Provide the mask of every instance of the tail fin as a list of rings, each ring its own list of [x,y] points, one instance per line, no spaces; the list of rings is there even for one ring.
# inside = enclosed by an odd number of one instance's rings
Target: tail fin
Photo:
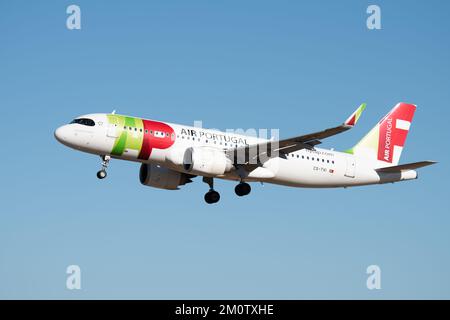
[[[376,167],[380,167],[394,166],[398,164],[414,114],[416,109],[415,105],[401,102],[396,105],[388,114],[381,119],[377,125],[352,148],[346,151],[347,152],[373,161]]]

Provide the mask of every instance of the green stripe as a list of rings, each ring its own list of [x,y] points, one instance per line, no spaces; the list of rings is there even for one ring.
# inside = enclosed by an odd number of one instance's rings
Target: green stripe
[[[117,115],[115,116],[108,117],[110,122],[114,123],[117,122],[121,134],[116,140],[113,148],[110,154],[119,156],[123,154],[126,149],[131,149],[136,150],[140,152],[142,146],[143,134],[140,133],[139,129],[143,128],[142,120],[131,117],[126,117]],[[135,135],[134,127],[138,129],[137,133],[137,137],[133,136]],[[128,130],[131,126],[132,131]],[[126,127],[124,130],[124,126]]]

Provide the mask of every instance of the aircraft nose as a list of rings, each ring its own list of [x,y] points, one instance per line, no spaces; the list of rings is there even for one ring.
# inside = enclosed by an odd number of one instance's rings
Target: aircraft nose
[[[61,143],[63,143],[67,141],[68,133],[67,126],[65,125],[60,127],[55,130],[54,135],[56,139],[57,140]]]

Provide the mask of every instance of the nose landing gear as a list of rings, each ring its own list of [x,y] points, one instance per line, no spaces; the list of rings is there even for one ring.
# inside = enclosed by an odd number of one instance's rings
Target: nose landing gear
[[[98,179],[102,179],[106,178],[107,174],[107,172],[106,171],[102,169],[103,170],[98,171],[97,173],[97,177]]]
[[[203,182],[207,183],[209,185],[210,189],[205,195],[204,197],[205,201],[209,204],[217,203],[220,199],[220,194],[216,191],[214,190],[213,185],[213,178],[209,177],[203,177]]]
[[[102,168],[101,170],[97,172],[97,177],[98,179],[102,179],[106,178],[107,174],[106,170],[109,164],[111,157],[106,155],[105,156],[101,156],[102,160]]]

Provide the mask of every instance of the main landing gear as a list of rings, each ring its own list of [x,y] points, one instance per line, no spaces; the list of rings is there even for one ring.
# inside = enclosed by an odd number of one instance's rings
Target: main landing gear
[[[236,195],[240,196],[241,197],[247,195],[251,192],[251,188],[249,184],[245,182],[240,182],[237,186],[236,184],[235,191]]]
[[[205,194],[204,198],[206,202],[206,203],[210,204],[217,203],[220,199],[220,194],[216,191],[214,190],[213,185],[213,178],[209,177],[203,177],[203,182],[207,183],[209,186],[209,191]],[[243,196],[247,195],[251,192],[251,188],[249,184],[245,182],[240,182],[235,188],[235,193],[239,196]]]
[[[220,194],[216,191],[214,190],[213,185],[213,178],[209,177],[203,177],[203,182],[207,183],[209,185],[210,189],[205,195],[204,197],[205,201],[209,204],[217,203],[220,199]]]
[[[111,158],[112,157],[108,156],[104,155],[106,156],[101,156],[102,160],[102,168],[101,170],[97,172],[97,177],[98,179],[102,179],[106,178],[107,174],[106,170],[109,164],[109,162]]]
[[[237,172],[240,178],[240,182],[235,188],[235,193],[240,197],[248,195],[251,191],[251,188],[249,184],[243,181],[243,178],[246,176],[245,171],[241,166],[238,166],[237,168]]]

